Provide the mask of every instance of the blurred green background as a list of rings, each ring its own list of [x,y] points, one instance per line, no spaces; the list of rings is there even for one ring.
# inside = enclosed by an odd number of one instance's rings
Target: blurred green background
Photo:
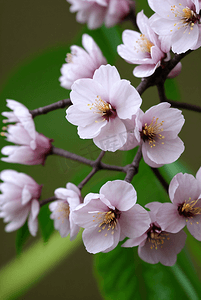
[[[14,99],[25,104],[30,110],[69,97],[68,92],[59,86],[60,67],[65,61],[65,57],[70,45],[81,41],[81,34],[83,26],[75,22],[75,14],[69,14],[69,4],[64,0],[37,0],[33,1],[19,0],[0,1],[1,24],[0,87],[0,111],[7,111],[5,99]],[[51,299],[102,299],[93,276],[92,255],[86,252],[83,245],[79,245],[69,257],[62,259],[58,265],[41,280],[18,299],[43,299],[47,297]],[[48,157],[45,167],[41,166],[22,166],[0,162],[0,170],[7,169],[15,169],[31,175],[39,184],[43,184],[43,199],[52,196],[56,187],[64,187],[68,181],[78,184],[91,169],[87,167],[83,168],[80,164],[57,157]],[[68,124],[65,118],[65,110],[58,110],[47,115],[35,117],[36,130],[55,140],[54,145],[84,156],[91,159],[95,159],[100,151],[96,148],[90,140],[80,140],[77,135],[76,127]],[[182,60],[183,69],[181,74],[173,81],[168,81],[168,96],[186,102],[201,105],[199,93],[201,59],[200,61],[201,48]],[[181,158],[191,169],[195,173],[201,164],[201,141],[199,131],[201,127],[201,119],[198,113],[183,111],[186,121],[180,136],[185,143],[186,149]],[[0,252],[0,268],[9,262],[16,254],[15,245],[16,233],[4,233],[4,225],[1,219],[0,226],[1,245]],[[113,172],[109,174],[105,172],[99,172],[87,185],[83,190],[83,195],[90,191],[97,192],[100,186],[109,179],[120,178],[119,174]],[[117,56],[111,57],[110,63],[115,63],[122,77],[131,81],[135,87],[141,81],[132,75],[133,66],[128,64]],[[142,109],[146,111],[151,105],[159,103],[155,87],[144,92]],[[48,207],[44,207],[40,214],[40,220],[43,224],[44,229],[42,235],[47,241],[49,233],[53,228],[52,222],[49,222],[49,216]],[[114,155],[107,154],[103,161],[119,164],[123,158],[122,153],[117,151]],[[106,44],[99,31],[91,32],[100,46]],[[144,11],[150,16],[150,10],[144,6],[145,1],[141,1],[137,7],[139,11],[145,7]],[[41,237],[41,232],[36,239],[30,237],[26,244],[25,249]],[[132,27],[131,23],[127,22],[121,25],[121,30]],[[0,143],[2,148],[6,143],[2,137]],[[22,237],[18,233],[17,240]]]

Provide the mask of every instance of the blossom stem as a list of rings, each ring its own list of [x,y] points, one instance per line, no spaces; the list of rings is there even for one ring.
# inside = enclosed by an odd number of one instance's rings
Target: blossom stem
[[[158,169],[159,168],[152,168],[151,166],[151,169],[157,178],[160,182],[162,186],[163,186],[167,193],[168,193],[169,186],[168,184],[160,173]]]
[[[84,185],[89,181],[91,177],[93,177],[94,174],[100,170],[100,164],[101,160],[105,154],[105,151],[101,151],[100,155],[98,157],[93,163],[93,165],[94,165],[92,170],[84,179],[78,186],[79,189],[81,190]]]
[[[39,201],[40,207],[44,206],[44,205],[56,200],[57,200],[57,197],[56,196],[52,196],[52,197]]]
[[[94,161],[90,160],[86,158],[70,152],[66,150],[62,149],[52,146],[52,148],[50,154],[54,154],[65,157],[66,158],[68,158],[75,161],[78,161],[84,164],[89,165],[93,167]]]
[[[39,115],[48,113],[49,112],[53,111],[57,109],[68,107],[70,104],[71,106],[71,100],[69,99],[64,99],[59,101],[46,106],[42,107],[32,110],[30,110],[30,114],[31,113],[33,118]]]
[[[126,166],[127,167],[126,176],[124,180],[130,183],[132,180],[135,174],[136,175],[138,172],[139,164],[142,157],[142,152],[141,145],[138,149],[138,150],[136,154],[132,163]]]
[[[93,177],[98,170],[97,168],[93,168],[91,172],[86,176],[78,186],[79,189],[81,190],[86,183]]]
[[[165,94],[165,90],[164,85],[163,83],[159,83],[158,85],[157,83],[158,95],[159,93],[160,102],[168,102],[172,105],[170,106],[181,109],[185,109],[197,112],[201,112],[201,107],[196,105],[186,103],[182,102],[179,102],[167,99],[166,95]]]

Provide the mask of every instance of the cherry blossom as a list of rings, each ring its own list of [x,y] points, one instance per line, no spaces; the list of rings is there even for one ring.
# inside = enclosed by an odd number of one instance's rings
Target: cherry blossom
[[[123,20],[127,16],[129,12],[130,8],[129,9],[130,0],[81,0],[83,1],[77,0],[66,0],[71,4],[70,11],[71,13],[77,12],[76,18],[77,22],[82,23],[87,23],[89,29],[95,29],[99,27],[105,22],[106,27],[111,27]]]
[[[138,254],[141,259],[151,264],[155,264],[159,262],[166,266],[171,266],[176,263],[177,255],[182,249],[185,245],[186,235],[184,231],[181,231],[177,233],[171,233],[171,231],[163,231],[161,228],[161,224],[156,221],[157,219],[158,211],[162,204],[158,202],[153,202],[144,206],[150,209],[149,216],[150,214],[151,221],[149,229],[140,236],[135,238],[129,239],[121,246],[126,247],[131,247],[138,246]]]
[[[128,62],[134,64],[141,64],[135,68],[133,72],[134,76],[139,77],[145,77],[149,76],[154,73],[156,68],[161,65],[161,60],[165,58],[166,56],[164,52],[161,49],[160,41],[155,33],[150,27],[148,19],[144,14],[142,10],[141,12],[137,14],[137,24],[141,32],[141,33],[131,30],[126,30],[123,32],[122,39],[124,44],[118,46],[117,49],[119,55]]]
[[[200,5],[198,0],[164,0],[162,4],[160,0],[147,0],[150,6],[155,13],[150,19],[150,25],[153,30],[161,37],[162,49],[165,50],[172,48],[172,51],[176,53],[183,53],[190,49],[194,50],[201,46],[201,32],[200,17],[199,13],[200,9]]]
[[[126,80],[121,80],[118,71],[114,66],[107,65],[105,66],[101,66],[94,74],[93,79],[79,79],[73,84],[70,96],[73,105],[68,108],[66,112],[67,114],[66,118],[71,123],[78,126],[78,133],[81,138],[86,139],[93,138],[94,143],[101,149],[104,150],[115,151],[124,145],[127,139],[127,124],[132,118],[137,111],[141,104],[142,100],[135,88]]]
[[[21,123],[24,128],[28,131],[30,136],[34,141],[35,137],[35,124],[34,124],[32,116],[26,106],[25,106],[21,103],[15,100],[13,100],[7,99],[7,107],[11,109],[13,111],[7,112],[3,112],[2,115],[8,119],[4,119],[3,122],[4,124],[9,123],[15,122],[17,123]]]
[[[75,45],[71,46],[71,53],[67,53],[67,60],[66,58],[67,63],[62,65],[61,72],[62,76],[59,79],[61,86],[67,89],[71,89],[71,87],[75,80],[82,78],[92,78],[95,70],[99,68],[103,63],[104,66],[107,62],[100,49],[92,38],[88,34],[83,34],[82,39],[82,44],[85,49]]]
[[[33,140],[30,135],[30,132],[25,129],[19,122],[18,124],[14,125],[8,125],[7,132],[4,132],[3,135],[6,136],[7,141],[17,144],[13,146],[9,145],[2,148],[1,153],[4,155],[8,155],[8,157],[1,158],[1,160],[6,162],[13,163],[17,163],[29,165],[44,164],[46,157],[51,150],[52,145],[51,144],[52,140],[39,133],[35,131],[35,139]]]
[[[47,155],[51,150],[52,145],[50,144],[53,140],[46,137],[42,134],[39,134],[35,129],[35,125],[32,116],[27,108],[22,104],[14,100],[7,100],[7,106],[14,111],[10,112],[3,112],[2,115],[8,118],[2,121],[5,123],[16,122],[15,126],[10,124],[3,127],[4,132],[1,132],[1,135],[6,137],[6,140],[17,145],[14,146],[6,146],[2,148],[1,153],[9,156],[1,158],[2,161],[13,163],[17,163],[31,165],[40,164],[44,164]]]
[[[184,151],[184,145],[178,135],[185,121],[181,111],[175,108],[171,108],[169,103],[164,102],[150,108],[145,113],[141,110],[139,110],[134,121],[135,123],[135,128],[133,132],[128,132],[128,138],[126,144],[120,150],[128,150],[133,148],[141,144],[143,157],[145,162],[152,167],[159,167],[165,164],[171,163],[177,160]]]
[[[72,219],[72,212],[80,203],[81,195],[80,191],[75,185],[71,183],[67,183],[66,188],[59,188],[55,190],[55,195],[59,200],[53,202],[49,205],[49,209],[50,209],[52,213],[49,217],[54,220],[54,226],[60,233],[61,237],[66,237],[70,232],[70,239],[73,240],[76,236],[79,230],[79,226],[74,223]]]
[[[89,193],[84,199],[84,203],[79,205],[72,213],[74,222],[84,228],[83,235],[83,241],[88,252],[92,253],[107,252],[115,248],[120,240],[123,240],[126,236],[131,237],[139,236],[149,228],[150,218],[146,210],[136,203],[137,197],[134,187],[129,183],[119,180],[109,181],[101,187],[99,194]]]
[[[201,186],[199,178],[195,178],[190,174],[186,174],[179,173],[174,176],[170,184],[169,189],[169,196],[172,203],[163,203],[159,210],[157,221],[160,222],[162,229],[170,231],[174,233],[178,232],[187,225],[189,231],[197,240],[201,241]]]
[[[38,227],[38,222],[37,217],[39,212],[40,206],[38,200],[40,198],[42,186],[38,185],[31,177],[23,173],[19,173],[13,170],[5,170],[0,173],[0,179],[5,182],[0,184],[0,190],[2,194],[0,196],[0,218],[4,218],[4,222],[11,222],[5,226],[5,231],[9,232],[14,231],[18,229],[23,226],[28,217],[28,227],[31,234],[35,237]]]

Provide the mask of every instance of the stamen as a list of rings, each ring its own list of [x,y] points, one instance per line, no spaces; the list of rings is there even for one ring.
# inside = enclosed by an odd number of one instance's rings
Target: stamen
[[[69,218],[70,210],[70,208],[68,204],[63,202],[59,202],[57,205],[57,208],[55,212],[58,213],[60,213],[60,217],[59,215],[58,220],[61,219],[62,223],[64,223],[64,220]]]
[[[114,229],[116,228],[120,214],[118,210],[112,211],[114,210],[111,210],[107,212],[101,212],[97,213],[97,215],[92,217],[96,217],[95,218],[93,221],[93,222],[95,221],[99,223],[98,227],[101,228],[97,231],[100,232],[106,230],[105,236],[107,236],[108,232],[110,231],[111,234],[114,234]]]
[[[195,200],[191,200],[191,198],[187,199],[189,200],[185,200],[185,202],[179,205],[178,208],[179,214],[182,215],[187,218],[191,218],[197,215],[201,214],[201,207],[195,207],[195,206],[199,199]]]
[[[111,104],[106,102],[102,100],[100,96],[97,96],[97,97],[94,102],[95,103],[89,104],[87,104],[90,110],[93,110],[93,113],[96,113],[102,116],[100,117],[103,117],[103,121],[107,120],[108,122],[109,118],[115,118],[117,114],[116,115],[116,111],[111,105]],[[94,121],[97,122],[101,122],[99,121]]]
[[[147,39],[145,35],[141,34],[139,39],[136,41],[137,45],[137,47],[134,47],[134,50],[137,50],[137,53],[139,50],[144,53],[148,52],[146,53],[151,53],[151,47],[155,45]]]
[[[67,58],[66,59],[67,63],[72,63],[73,61],[73,54],[69,53],[67,53]]]
[[[148,141],[151,148],[156,146],[156,142],[155,138],[157,138],[161,140],[165,138],[166,137],[159,133],[163,131],[163,128],[160,127],[163,125],[164,121],[161,121],[159,124],[158,121],[159,118],[155,118],[154,116],[151,122],[148,126],[146,122],[143,128],[141,132],[140,133],[141,137],[145,143],[145,141]],[[164,144],[164,142],[160,143],[163,144]]]
[[[183,33],[184,33],[188,30],[189,30],[189,34],[193,29],[194,25],[196,22],[200,22],[200,16],[188,7],[183,7],[181,3],[179,3],[180,8],[174,5],[171,6],[171,11],[177,19],[178,16],[179,20],[179,21],[173,25],[175,26],[179,25],[177,29],[179,30],[181,28],[186,27],[186,28]],[[171,29],[170,31],[172,31]]]
[[[161,229],[156,222],[151,224],[149,229],[147,233],[148,237],[147,239],[150,244],[150,248],[153,249],[157,250],[159,246],[162,248],[164,243],[166,239],[169,240],[169,234],[166,232],[161,231]]]

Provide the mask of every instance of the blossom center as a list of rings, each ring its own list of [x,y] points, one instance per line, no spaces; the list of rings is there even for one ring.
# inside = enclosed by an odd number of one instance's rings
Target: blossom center
[[[109,120],[109,118],[115,118],[117,114],[116,111],[117,110],[113,108],[110,103],[108,103],[103,100],[102,100],[100,96],[97,96],[97,97],[94,102],[95,103],[89,104],[88,105],[90,110],[94,111],[93,112],[98,114],[102,116],[100,117],[103,117],[103,120]],[[96,122],[98,122],[97,120]]]
[[[67,53],[67,58],[66,59],[67,63],[72,63],[73,61],[73,54],[69,53]]]
[[[134,50],[137,50],[137,53],[140,49],[141,52],[146,53],[151,53],[151,47],[155,45],[147,39],[145,35],[141,34],[139,39],[136,41],[137,45],[137,47],[134,47]]]
[[[183,27],[190,28],[189,35],[190,33],[190,31],[194,29],[193,28],[194,24],[200,21],[200,15],[197,14],[192,10],[188,7],[183,7],[181,3],[179,3],[179,7],[178,7],[174,5],[171,6],[171,12],[174,14],[175,18],[179,18],[179,22],[174,24],[174,26],[180,25],[176,28],[179,29]],[[185,29],[184,34],[186,31]]]
[[[104,230],[109,231],[113,235],[118,222],[118,220],[120,217],[120,213],[116,208],[115,210],[111,210],[107,212],[98,212],[98,213],[96,217],[100,223],[99,223],[98,227],[101,228],[97,231],[100,232]],[[106,231],[105,235],[106,237],[108,233]],[[95,217],[94,215],[93,217]],[[95,219],[94,220],[95,222]]]
[[[145,124],[142,128],[142,131],[140,131],[140,135],[142,139],[145,143],[147,140],[151,148],[156,146],[156,139],[160,139],[160,140],[165,138],[160,132],[164,131],[163,130],[162,126],[164,122],[165,121],[161,121],[159,124],[158,121],[159,118],[157,118],[153,117],[153,118],[150,124],[148,125],[146,122]],[[163,144],[164,144],[164,142],[160,143]]]
[[[150,227],[147,232],[147,239],[150,244],[150,248],[153,249],[157,250],[159,246],[160,247],[162,248],[164,243],[166,239],[168,240],[171,238],[167,237],[170,235],[167,233],[162,231],[159,225],[155,222],[156,223],[151,223]]]
[[[57,208],[55,212],[58,213],[59,213],[58,220],[62,219],[61,220],[63,224],[64,222],[64,220],[69,218],[70,210],[70,208],[68,204],[63,202],[59,202],[57,205]]]
[[[199,199],[195,200],[191,200],[191,198],[190,198],[178,206],[178,209],[179,215],[185,216],[183,217],[187,218],[191,218],[197,215],[201,214],[201,207],[196,207],[196,205]]]

